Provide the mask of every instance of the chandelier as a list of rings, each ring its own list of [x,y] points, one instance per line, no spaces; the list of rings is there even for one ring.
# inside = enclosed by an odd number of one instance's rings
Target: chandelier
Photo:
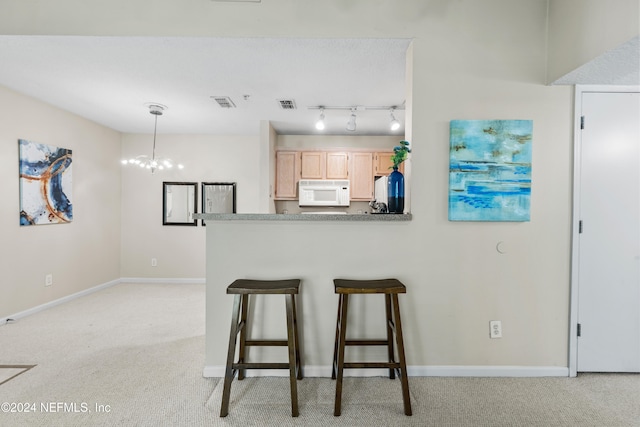
[[[149,169],[152,174],[157,170],[173,169],[174,163],[171,159],[158,156],[155,155],[156,149],[157,123],[158,116],[162,116],[167,107],[160,104],[150,103],[152,104],[146,104],[149,109],[149,112],[155,117],[155,121],[153,139],[153,148],[151,156],[145,155],[141,155],[128,159],[121,160],[123,165],[134,165],[144,169]],[[182,169],[185,167],[181,164],[177,164],[177,169]]]

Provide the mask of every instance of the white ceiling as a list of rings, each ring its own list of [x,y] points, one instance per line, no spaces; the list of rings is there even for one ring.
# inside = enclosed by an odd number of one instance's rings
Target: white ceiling
[[[553,82],[554,85],[572,85],[576,84],[591,85],[640,85],[640,35],[619,46],[604,53],[598,57]]]
[[[361,135],[404,135],[404,117],[406,52],[411,39],[203,38],[171,37],[8,36],[0,36],[0,84],[121,132],[134,133],[152,133],[153,119],[145,103],[158,103],[169,107],[158,123],[158,133],[211,134],[258,134],[261,120],[269,120],[279,134],[319,134],[314,125],[320,111],[308,108],[315,106],[400,106],[395,115],[402,125],[395,133],[389,130],[389,110],[358,110],[356,132],[347,132],[345,126],[350,114],[349,110],[325,111],[327,127],[324,134]],[[636,37],[557,80],[552,84],[640,84],[640,37]],[[236,109],[222,109],[211,96],[228,96],[236,104]],[[293,110],[282,110],[280,99],[293,100],[297,108]]]
[[[41,36],[0,36],[0,84],[121,132],[132,133],[152,133],[153,119],[145,103],[162,103],[169,108],[158,121],[158,133],[215,134],[258,134],[260,120],[270,120],[277,132],[283,134],[317,134],[314,125],[320,111],[307,108],[313,106],[402,106],[405,99],[405,58],[410,39],[197,38]],[[346,132],[345,127],[350,111],[325,111],[328,134],[391,135],[404,133],[404,110],[397,110],[396,117],[403,125],[396,133],[389,130],[389,111],[370,110],[358,111],[356,132]],[[210,96],[229,96],[236,105],[236,109],[222,109]],[[293,99],[298,109],[282,110],[279,99]]]

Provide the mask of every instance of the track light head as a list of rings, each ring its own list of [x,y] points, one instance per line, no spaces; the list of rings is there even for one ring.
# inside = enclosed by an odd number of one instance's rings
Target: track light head
[[[347,131],[351,131],[352,132],[356,130],[356,118],[355,109],[352,109],[351,111],[351,115],[349,121],[347,122],[346,129]]]
[[[393,131],[395,131],[399,129],[400,127],[400,122],[395,118],[394,113],[394,109],[391,109],[390,114],[391,120],[390,125],[390,129]]]
[[[325,118],[324,113],[324,109],[322,109],[321,112],[319,119],[316,123],[315,126],[317,130],[324,130],[325,128],[325,124],[324,120]]]

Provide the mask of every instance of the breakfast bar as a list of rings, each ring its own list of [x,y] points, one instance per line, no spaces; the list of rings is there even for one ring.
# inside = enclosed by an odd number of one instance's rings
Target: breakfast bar
[[[236,279],[257,279],[270,280],[296,278],[301,279],[298,307],[298,320],[300,324],[300,344],[305,376],[330,377],[335,333],[335,320],[338,304],[333,285],[333,279],[363,279],[396,278],[406,283],[409,295],[414,284],[402,273],[402,242],[394,241],[394,236],[405,235],[412,219],[412,214],[196,214],[196,218],[206,220],[206,351],[204,375],[208,377],[223,377],[226,358],[233,298],[226,294],[227,287]],[[264,339],[280,339],[286,324],[282,299],[267,295],[253,306],[254,330]],[[357,325],[352,332],[361,336],[378,335],[385,330],[384,313],[384,298],[353,299],[350,315],[357,316]],[[250,349],[262,360],[282,360],[283,348]],[[382,347],[378,353],[369,349],[356,357],[373,359],[386,358],[386,350]],[[412,304],[409,298],[403,297],[403,311],[408,313],[407,319],[411,319]],[[280,373],[255,371],[253,375],[289,375],[286,371]],[[412,336],[411,320],[405,322],[405,336]],[[408,364],[411,364],[411,340],[407,339]],[[355,370],[349,375],[372,375],[369,371],[365,374]]]

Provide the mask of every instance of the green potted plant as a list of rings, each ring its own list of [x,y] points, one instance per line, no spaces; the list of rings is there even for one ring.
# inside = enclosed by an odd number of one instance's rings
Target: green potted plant
[[[405,140],[401,140],[399,145],[394,147],[394,153],[391,157],[393,164],[392,169],[397,169],[402,162],[407,159],[407,156],[411,151],[409,147],[410,143]]]

